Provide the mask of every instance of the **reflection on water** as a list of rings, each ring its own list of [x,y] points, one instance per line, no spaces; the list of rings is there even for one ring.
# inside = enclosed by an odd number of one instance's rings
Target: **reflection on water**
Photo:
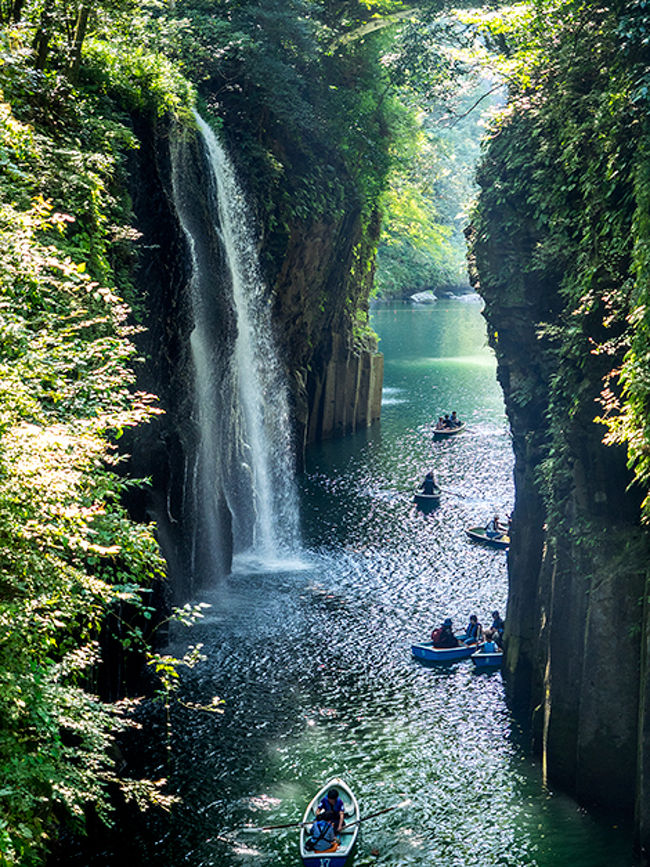
[[[373,312],[385,357],[385,403],[381,425],[361,434],[311,449],[303,492],[304,537],[308,548],[300,571],[240,571],[204,597],[212,606],[204,622],[178,637],[178,649],[201,640],[207,659],[184,680],[183,699],[204,702],[216,693],[226,700],[223,717],[175,707],[173,715],[173,761],[158,771],[161,776],[169,772],[183,799],[169,823],[149,820],[119,833],[121,850],[144,864],[281,867],[298,864],[298,832],[290,829],[264,834],[233,830],[247,824],[282,824],[299,819],[316,788],[330,776],[341,775],[354,787],[364,815],[409,798],[409,805],[363,824],[354,864],[425,867],[554,865],[626,867],[634,863],[627,834],[589,816],[569,799],[542,789],[538,769],[520,748],[520,737],[505,703],[500,672],[476,674],[467,660],[443,669],[422,667],[410,657],[411,640],[426,637],[433,624],[450,615],[459,626],[474,611],[485,624],[493,608],[506,609],[505,553],[475,546],[464,536],[464,527],[486,521],[495,510],[503,515],[512,505],[512,453],[492,356],[485,344],[485,330],[477,306],[450,301],[419,309],[396,305]],[[444,490],[440,507],[426,515],[414,508],[412,493],[430,467]],[[434,417],[454,408],[469,427],[450,442],[432,442]],[[117,863],[114,841],[84,865]]]

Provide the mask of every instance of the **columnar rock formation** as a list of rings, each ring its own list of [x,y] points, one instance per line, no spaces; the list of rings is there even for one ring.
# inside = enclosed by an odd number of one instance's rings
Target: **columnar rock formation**
[[[628,345],[631,257],[627,239],[633,236],[634,202],[630,175],[617,177],[616,200],[629,203],[606,219],[607,229],[594,228],[588,220],[579,232],[568,216],[576,213],[576,192],[556,165],[567,145],[558,131],[553,102],[539,98],[544,110],[531,111],[528,98],[509,113],[491,144],[479,173],[483,192],[472,232],[474,281],[486,302],[485,312],[513,435],[516,493],[510,552],[505,674],[511,700],[528,724],[548,778],[586,803],[604,805],[636,817],[639,846],[644,850],[650,841],[650,779],[646,771],[650,758],[648,684],[648,535],[641,523],[641,492],[634,484],[624,447],[603,443],[608,428],[599,419],[614,401],[606,386],[616,390],[616,377]],[[585,210],[601,199],[589,184],[594,171],[585,145],[583,165],[571,165],[577,179],[585,178]],[[538,138],[545,138],[546,149],[532,150],[523,145]],[[617,242],[603,241],[616,219]],[[582,128],[591,142],[591,121]],[[548,214],[538,203],[548,197]]]

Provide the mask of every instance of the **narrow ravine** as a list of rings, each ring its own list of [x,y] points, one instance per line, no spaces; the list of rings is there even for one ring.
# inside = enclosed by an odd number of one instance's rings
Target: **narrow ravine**
[[[152,864],[280,866],[298,864],[296,831],[256,834],[232,831],[246,824],[281,824],[299,818],[316,785],[339,773],[355,787],[364,813],[408,799],[410,804],[365,825],[354,865],[512,865],[594,867],[601,864],[625,867],[635,864],[628,830],[590,816],[573,801],[542,786],[541,775],[506,704],[500,673],[476,675],[468,661],[443,669],[423,668],[410,657],[410,644],[448,614],[458,623],[474,611],[485,622],[493,608],[506,609],[506,554],[477,547],[464,538],[464,527],[512,504],[512,451],[492,354],[485,344],[485,327],[476,303],[449,300],[427,310],[393,304],[375,311],[374,320],[387,359],[383,422],[368,432],[310,449],[302,493],[304,569],[291,571],[238,571],[200,598],[211,605],[203,624],[176,634],[177,649],[203,641],[206,659],[183,684],[183,702],[204,702],[216,693],[226,699],[222,717],[174,706],[171,780],[181,799],[169,822],[141,821],[87,864],[114,864],[128,856]],[[427,516],[415,510],[410,492],[430,466],[446,491],[439,509]],[[467,432],[451,443],[432,443],[431,432],[434,414],[454,407],[467,422]]]

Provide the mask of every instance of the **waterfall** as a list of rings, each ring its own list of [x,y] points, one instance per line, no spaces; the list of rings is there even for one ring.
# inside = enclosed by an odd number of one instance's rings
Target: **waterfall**
[[[196,424],[200,433],[194,483],[196,507],[202,517],[208,536],[219,533],[220,522],[214,499],[216,489],[222,490],[231,514],[235,567],[274,568],[290,560],[299,548],[298,515],[287,386],[273,338],[269,295],[263,282],[245,200],[229,159],[209,126],[195,113],[209,168],[209,187],[207,195],[209,227],[190,217],[178,156],[173,161],[172,179],[179,217],[190,246],[192,264],[191,289],[194,322],[190,340],[195,379]],[[220,349],[215,344],[214,319],[224,293],[224,283],[234,311],[236,338],[231,358],[219,359]],[[214,257],[204,236],[210,233],[219,245],[223,267],[215,270]]]

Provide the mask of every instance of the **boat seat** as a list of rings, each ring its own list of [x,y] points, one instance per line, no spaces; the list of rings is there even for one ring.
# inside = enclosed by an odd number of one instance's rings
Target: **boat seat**
[[[320,855],[330,854],[336,852],[340,845],[339,841],[335,840],[330,848],[323,850],[312,850],[313,854]]]

